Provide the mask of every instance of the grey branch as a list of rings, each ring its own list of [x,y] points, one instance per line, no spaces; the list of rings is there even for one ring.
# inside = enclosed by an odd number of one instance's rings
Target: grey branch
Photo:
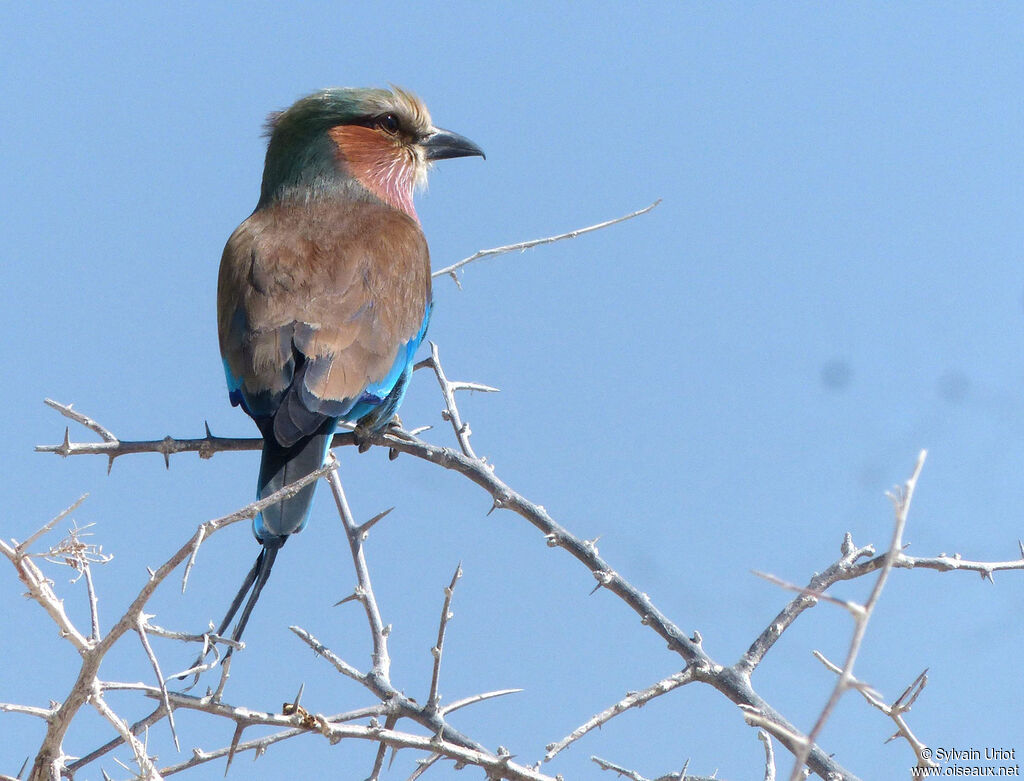
[[[72,443],[67,428],[63,441],[57,445],[37,445],[34,451],[54,453],[62,457],[100,454],[108,457],[108,473],[117,457],[134,453],[155,452],[163,456],[168,467],[170,455],[183,452],[198,452],[201,458],[210,458],[215,452],[257,450],[261,448],[262,440],[258,438],[224,438],[214,436],[206,426],[206,436],[199,438],[175,439],[169,436],[158,440],[122,441],[95,421],[72,409],[72,405],[45,399],[44,403],[69,418],[100,434],[103,441],[99,443]]]
[[[159,781],[162,777],[156,769],[145,747],[131,731],[128,726],[106,703],[102,696],[102,691],[98,680],[94,679],[89,700],[96,709],[115,729],[132,748],[140,772],[140,776],[148,781]]]
[[[390,628],[384,625],[373,590],[368,567],[366,562],[363,543],[365,538],[362,527],[354,521],[337,469],[337,461],[332,452],[327,460],[335,467],[330,473],[328,479],[348,540],[357,577],[356,595],[363,605],[370,627],[373,645],[373,675],[387,681],[390,673],[390,658],[387,645],[387,636]]]
[[[858,690],[867,702],[893,720],[898,731],[885,742],[901,737],[906,740],[915,754],[919,767],[939,767],[926,752],[927,747],[911,730],[904,717],[923,690],[927,682],[927,669],[917,677],[891,705],[886,704],[879,694],[868,685],[852,677],[849,686]],[[814,656],[831,671],[837,674],[842,674],[842,668],[830,661],[818,651],[814,651]]]
[[[493,501],[493,509],[511,509],[541,531],[549,547],[562,548],[588,568],[600,587],[611,591],[630,606],[645,625],[656,631],[685,662],[688,675],[721,691],[742,709],[748,722],[765,730],[797,756],[811,745],[806,764],[819,776],[849,779],[855,778],[779,714],[754,691],[749,678],[780,635],[835,582],[860,577],[880,569],[894,567],[973,571],[990,578],[994,571],[1024,569],[1024,558],[1003,562],[977,562],[943,554],[932,558],[914,558],[893,547],[877,558],[873,547],[855,548],[848,534],[843,543],[841,559],[815,578],[791,601],[733,666],[723,666],[706,654],[696,632],[689,638],[656,607],[648,596],[631,585],[599,555],[595,543],[578,538],[555,521],[544,508],[518,494],[496,476],[492,466],[477,456],[460,435],[469,436],[456,407],[454,391],[462,389],[487,389],[472,383],[454,383],[444,376],[436,350],[422,365],[434,368],[446,402],[446,413],[459,441],[458,449],[438,446],[417,438],[423,427],[410,432],[395,428],[363,439],[397,453],[404,453],[458,472],[488,492]],[[70,443],[67,436],[63,445],[39,447],[44,451],[68,455],[100,452],[109,458],[132,452],[168,452],[197,451],[205,458],[221,450],[259,449],[260,439],[231,439],[208,436],[195,440],[165,439],[134,443],[118,440],[105,428],[65,406],[53,404],[62,414],[84,420],[107,433],[102,443],[85,444]],[[336,434],[332,447],[357,444],[350,431]],[[372,521],[352,527],[362,537]],[[193,555],[202,540],[201,536],[191,542]],[[852,685],[852,670],[842,689]],[[330,659],[341,670],[344,662]],[[449,705],[440,715],[454,709]],[[362,674],[351,668],[356,677]]]
[[[459,390],[466,390],[488,392],[498,392],[497,388],[475,383],[449,381],[440,362],[438,349],[435,343],[430,342],[431,357],[417,364],[417,368],[428,366],[433,369],[441,390],[446,406],[442,413],[442,417],[451,423],[456,437],[463,454],[468,457],[474,459],[478,459],[470,443],[471,430],[467,422],[463,422],[455,400],[455,392]]]
[[[462,708],[486,700],[521,692],[524,690],[520,688],[506,689],[472,695],[455,701],[439,709],[440,714],[443,716]]]
[[[951,556],[944,554],[934,557],[912,557],[900,550],[893,559],[889,551],[876,557],[874,546],[856,547],[850,534],[846,534],[841,547],[841,557],[827,568],[813,577],[805,588],[799,589],[800,595],[791,601],[762,632],[741,659],[739,665],[749,672],[753,671],[782,634],[803,611],[817,604],[828,588],[838,582],[858,578],[882,568],[890,560],[894,568],[911,569],[929,569],[941,572],[960,571],[977,573],[989,581],[994,571],[1024,570],[1024,555],[1020,559],[997,562],[974,561],[963,559],[958,553]],[[775,578],[776,583],[785,583]]]
[[[615,772],[619,776],[634,781],[651,781],[638,772],[593,755],[590,759],[603,770]],[[671,773],[657,777],[654,781],[725,781],[717,776],[697,776],[687,774],[685,766],[683,770],[677,773]]]
[[[765,753],[765,768],[764,781],[775,781],[776,777],[776,770],[774,752],[771,737],[766,731],[762,730],[758,732],[758,737],[761,741],[764,747]]]
[[[555,521],[543,507],[528,500],[499,479],[491,466],[482,460],[454,449],[428,443],[403,430],[393,428],[383,433],[363,437],[363,441],[417,457],[461,474],[488,492],[492,498],[494,509],[508,509],[517,513],[542,532],[548,545],[565,550],[590,570],[600,586],[615,594],[635,611],[643,624],[656,631],[693,671],[694,679],[713,686],[739,705],[745,706],[776,727],[772,733],[794,754],[804,743],[803,735],[753,689],[747,672],[739,666],[725,667],[707,655],[696,638],[688,637],[656,607],[648,595],[638,590],[601,558],[594,543],[577,537]],[[848,781],[855,778],[821,748],[813,746],[808,761],[814,771],[825,778],[829,774]],[[226,441],[209,436],[191,449],[206,448],[212,454]],[[261,440],[231,440],[226,449],[258,449]],[[349,431],[335,435],[332,446],[357,444]],[[458,412],[453,393],[446,401],[449,411]],[[110,457],[111,450],[102,450],[109,442],[93,446]],[[87,452],[75,445],[66,454]],[[164,442],[182,442],[165,438]]]
[[[923,449],[919,454],[912,474],[903,487],[890,495],[894,505],[895,517],[892,538],[880,572],[865,603],[860,610],[854,612],[854,629],[846,659],[839,674],[838,679],[826,704],[806,739],[805,745],[796,752],[796,760],[789,781],[799,781],[808,754],[842,696],[854,680],[853,668],[863,642],[869,620],[880,597],[888,577],[903,546],[902,540],[913,495],[927,455]]]
[[[149,642],[146,631],[146,623],[149,616],[140,613],[136,621],[136,629],[145,653],[153,668],[157,682],[161,692],[163,705],[167,715],[168,723],[176,749],[180,751],[180,744],[177,733],[172,709],[169,702],[169,697],[165,679],[156,656]]]
[[[52,708],[48,709],[11,703],[6,703],[0,702],[0,711],[4,712],[17,713],[35,716],[45,720],[49,720],[55,712],[56,708]]]
[[[68,507],[62,511],[23,542],[16,545],[19,553],[25,553],[38,539],[51,531],[55,525],[76,510],[90,494],[86,493]]]
[[[389,713],[416,721],[444,740],[486,753],[486,748],[448,725],[441,714],[420,705],[400,692],[384,677],[370,673],[363,673],[342,659],[306,630],[293,625],[290,629],[306,643],[312,650],[331,664],[340,672],[358,682],[367,688],[377,697],[388,704]]]
[[[333,716],[313,715],[298,707],[292,713],[272,714],[226,703],[212,695],[197,697],[175,692],[168,694],[172,708],[185,708],[232,720],[239,726],[262,726],[283,728],[278,732],[255,740],[241,742],[213,751],[194,750],[191,760],[161,769],[157,777],[166,777],[219,758],[246,751],[254,751],[258,757],[269,745],[302,734],[319,733],[333,743],[346,739],[359,739],[382,743],[395,748],[411,748],[443,756],[460,763],[477,765],[488,771],[489,777],[519,781],[555,781],[552,777],[513,763],[507,757],[453,741],[438,733],[425,737],[397,731],[377,725],[348,725],[350,721],[386,714],[392,707],[390,703],[382,703],[372,707]],[[159,698],[163,696],[159,687],[131,685],[149,696]]]
[[[601,726],[616,716],[632,708],[639,708],[654,698],[694,681],[693,668],[687,668],[664,679],[641,691],[631,692],[613,705],[592,717],[560,741],[547,745],[544,761],[550,761],[560,752],[592,730]]]
[[[121,719],[109,710],[102,698],[98,675],[99,666],[110,648],[127,632],[137,628],[144,607],[156,589],[176,567],[186,559],[203,538],[228,525],[244,519],[250,519],[264,507],[293,494],[305,484],[325,474],[331,467],[326,467],[303,479],[285,487],[271,496],[226,516],[203,523],[192,538],[158,569],[150,572],[148,579],[127,610],[103,637],[98,637],[98,621],[93,617],[97,638],[86,638],[74,625],[64,610],[62,601],[56,596],[51,583],[38,568],[25,546],[13,541],[10,545],[0,540],[0,550],[10,561],[29,590],[29,594],[50,616],[66,639],[76,648],[82,660],[76,679],[65,699],[47,718],[47,730],[37,754],[29,779],[35,781],[59,777],[66,764],[66,756],[61,748],[64,736],[81,707],[89,701],[120,731]],[[46,553],[55,555],[58,550],[64,555],[63,561],[77,570],[89,564],[89,559],[67,555],[65,543],[59,543]],[[148,777],[152,768],[139,756],[141,773]],[[50,521],[43,529],[52,529],[56,522]],[[133,733],[126,725],[123,737]],[[41,536],[37,533],[31,537],[36,540]]]
[[[461,287],[456,271],[471,263],[486,257],[492,257],[517,251],[521,252],[537,246],[575,238],[582,235],[603,229],[648,213],[661,203],[660,198],[646,207],[620,217],[558,235],[525,241],[505,246],[489,249],[481,250],[466,258],[432,273],[432,279],[448,275]]]
[[[450,609],[456,583],[462,576],[461,562],[457,567],[449,584],[444,591],[445,596],[440,617],[436,644],[431,650],[433,658],[432,674],[427,703],[428,710],[438,711],[440,696],[438,689],[445,634],[448,622],[453,616]]]
[[[332,724],[325,721],[319,724],[318,731],[333,743],[348,739],[358,739],[382,743],[395,748],[407,748],[441,755],[460,764],[478,766],[486,772],[488,778],[516,781],[555,781],[554,777],[536,771],[513,762],[507,757],[499,756],[476,750],[440,739],[435,736],[421,736],[371,725]],[[229,746],[213,752],[194,751],[194,756],[191,761],[163,769],[160,773],[166,777],[211,760],[226,756],[233,751]],[[311,729],[295,729],[236,745],[233,753],[252,750],[259,754],[268,745],[298,734],[309,733]]]

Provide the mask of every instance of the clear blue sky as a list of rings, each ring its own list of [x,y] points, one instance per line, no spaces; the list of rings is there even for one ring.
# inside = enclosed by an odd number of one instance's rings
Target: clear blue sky
[[[438,123],[478,141],[489,157],[441,164],[417,206],[438,268],[480,249],[581,227],[664,199],[652,214],[596,235],[470,266],[461,289],[439,279],[431,332],[450,376],[500,386],[502,393],[463,400],[478,451],[497,464],[498,474],[583,537],[601,537],[601,552],[719,660],[731,664],[789,597],[749,573],[757,568],[800,583],[835,559],[846,530],[861,544],[885,545],[892,526],[885,490],[908,477],[919,447],[930,451],[906,535],[912,554],[1010,560],[1024,531],[1024,189],[1024,9],[1015,4],[717,4],[458,4],[373,7],[369,4],[7,5],[0,7],[3,364],[6,374],[2,537],[21,539],[87,490],[92,496],[75,516],[116,559],[96,574],[104,627],[197,524],[251,500],[257,455],[176,456],[167,472],[159,455],[119,459],[108,478],[103,459],[37,456],[31,447],[61,439],[64,424],[41,400],[72,402],[125,438],[201,435],[204,419],[218,435],[253,435],[252,422],[228,404],[215,338],[214,293],[222,243],[257,202],[266,114],[321,86],[400,84],[423,96]],[[491,501],[470,483],[410,458],[340,452],[349,497],[361,518],[398,507],[372,534],[368,554],[392,640],[395,684],[423,698],[443,585],[463,561],[441,686],[446,699],[515,685],[527,691],[462,713],[454,723],[493,748],[501,742],[524,761],[618,698],[680,668],[681,662],[610,593],[590,595],[593,577],[512,513],[485,514]],[[1024,748],[1021,711],[1024,573],[997,575],[994,586],[973,575],[895,572],[868,634],[857,672],[892,700],[926,666],[931,680],[909,720],[931,746]],[[339,525],[322,487],[309,528],[284,549],[234,668],[227,698],[274,711],[306,681],[306,707],[332,713],[369,702],[369,695],[333,675],[286,628],[299,623],[358,665],[368,665],[365,622],[355,606],[331,607],[355,582]],[[576,779],[600,774],[587,758],[596,753],[653,777],[681,768],[735,780],[759,777],[763,750],[734,707],[710,689],[687,687],[588,736],[548,769]],[[7,568],[0,568],[0,700],[42,705],[63,695],[78,661]],[[842,657],[852,625],[839,609],[822,605],[797,622],[754,677],[759,691],[804,729],[812,723],[833,682],[809,652]],[[185,596],[171,583],[151,604],[158,624],[197,631],[220,616],[257,549],[242,524],[205,545]],[[913,757],[882,716],[848,695],[822,737],[823,746],[864,779],[905,777]],[[254,768],[241,758],[232,777],[270,778],[315,764],[339,778],[364,778],[373,750],[308,738],[272,749]],[[43,733],[31,718],[0,714],[0,772],[14,774]],[[418,374],[402,414],[408,425],[435,424],[434,439],[449,443],[432,379]],[[184,751],[227,744],[229,727],[179,716]],[[131,641],[102,675],[144,680],[149,668]],[[64,746],[76,754],[109,738],[109,728],[90,713]],[[56,570],[56,583],[78,620],[85,619],[83,587]],[[163,764],[178,761],[163,725],[149,737]],[[413,755],[403,751],[390,778],[407,778]],[[184,649],[161,645],[165,659],[187,663]],[[837,590],[863,599],[868,582]],[[192,775],[220,779],[220,762]]]

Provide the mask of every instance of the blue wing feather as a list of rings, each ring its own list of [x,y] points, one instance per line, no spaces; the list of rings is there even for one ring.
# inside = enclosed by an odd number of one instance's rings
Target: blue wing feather
[[[265,496],[318,467],[323,463],[337,420],[346,420],[373,431],[380,431],[390,422],[404,398],[416,352],[425,337],[432,307],[428,301],[419,331],[398,349],[391,368],[383,378],[367,385],[357,399],[327,400],[316,397],[305,387],[304,374],[311,364],[298,354],[299,367],[288,390],[274,394],[269,389],[254,394],[243,391],[243,380],[234,375],[225,359],[223,363],[231,404],[240,405],[256,420],[264,434],[265,443],[259,479],[259,496]],[[254,533],[260,541],[283,538],[302,529],[308,520],[313,490],[312,483],[300,495],[269,508],[254,518]],[[278,429],[286,430],[287,436],[279,436]]]
[[[379,381],[367,385],[358,400],[342,418],[347,421],[353,422],[376,431],[382,429],[392,418],[403,400],[415,355],[425,336],[429,323],[432,305],[428,303],[426,307],[423,321],[419,330],[415,336],[399,348],[394,361],[387,375]]]

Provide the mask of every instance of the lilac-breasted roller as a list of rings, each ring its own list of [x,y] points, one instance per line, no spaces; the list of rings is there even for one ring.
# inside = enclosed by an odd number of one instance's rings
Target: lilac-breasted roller
[[[358,432],[378,432],[388,425],[404,397],[415,353],[425,334],[431,311],[431,284],[428,248],[414,208],[413,193],[434,160],[484,154],[478,146],[460,135],[434,127],[422,101],[404,90],[329,88],[305,97],[283,112],[272,114],[267,125],[269,139],[260,196],[256,209],[229,237],[220,265],[217,302],[219,340],[231,401],[254,419],[264,438],[257,496],[263,498],[321,467],[338,420],[354,423]],[[315,485],[311,483],[292,497],[264,509],[254,520],[253,531],[262,549],[217,632],[223,635],[247,593],[248,598],[231,638],[239,640],[282,544],[307,523]]]

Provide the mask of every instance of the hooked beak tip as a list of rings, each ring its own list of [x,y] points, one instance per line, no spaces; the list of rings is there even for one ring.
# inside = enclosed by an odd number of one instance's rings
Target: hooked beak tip
[[[445,159],[470,156],[479,156],[486,159],[485,153],[479,146],[469,139],[454,132],[442,129],[438,129],[423,142],[427,160],[431,161]]]

